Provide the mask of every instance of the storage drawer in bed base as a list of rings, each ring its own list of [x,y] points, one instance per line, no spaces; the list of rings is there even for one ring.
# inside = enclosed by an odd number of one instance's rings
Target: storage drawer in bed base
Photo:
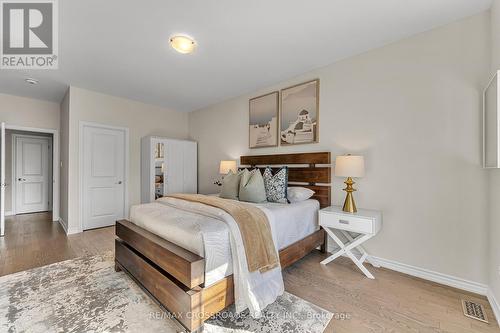
[[[127,273],[164,307],[175,316],[178,321],[190,331],[198,329],[206,319],[225,308],[234,302],[234,296],[233,279],[231,275],[209,287],[203,288],[197,287],[190,289],[185,286],[139,253],[135,251],[122,241],[117,239],[115,242],[115,260],[118,268],[123,270]]]
[[[166,271],[177,280],[190,289],[204,284],[204,274],[205,262],[203,258],[146,230],[127,220],[122,220],[116,222],[116,236],[145,257]]]

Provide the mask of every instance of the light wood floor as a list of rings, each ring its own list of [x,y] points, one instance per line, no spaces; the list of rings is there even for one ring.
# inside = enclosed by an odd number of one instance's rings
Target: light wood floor
[[[284,274],[286,290],[334,313],[345,314],[350,318],[346,320],[332,320],[326,331],[338,333],[389,332],[442,332],[459,333],[492,332],[500,333],[500,330],[486,298],[384,269],[378,269],[368,266],[377,279],[373,280],[366,279],[348,259],[341,258],[325,267],[318,263],[327,256],[316,251],[286,270]],[[57,223],[50,222],[50,215],[45,213],[7,217],[6,224],[6,236],[0,239],[0,276],[84,255],[100,253],[114,249],[114,227],[94,230],[75,235],[66,236],[61,226]],[[460,300],[463,298],[470,299],[481,303],[486,306],[490,324],[486,324],[463,317]]]
[[[105,228],[88,231],[78,234],[67,236],[59,223],[51,221],[51,215],[46,213],[20,215],[13,217],[7,217],[5,223],[6,228],[4,237],[0,237],[0,276],[41,266],[90,254],[96,254],[113,249],[114,245],[114,228]]]

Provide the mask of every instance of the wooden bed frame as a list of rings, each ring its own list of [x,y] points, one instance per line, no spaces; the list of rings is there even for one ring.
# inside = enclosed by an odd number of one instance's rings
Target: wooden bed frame
[[[115,259],[115,271],[123,270],[144,290],[156,301],[173,315],[188,331],[198,330],[208,318],[234,303],[234,288],[232,275],[225,278],[210,286],[205,287],[204,258],[170,242],[126,220],[116,222]],[[289,186],[300,186],[307,187],[315,191],[313,198],[319,201],[322,208],[331,205],[330,169],[331,157],[329,152],[250,156],[241,156],[241,166],[260,167],[269,165],[278,166],[289,165]],[[318,247],[325,252],[325,232],[321,229],[278,252],[282,268],[289,266]]]

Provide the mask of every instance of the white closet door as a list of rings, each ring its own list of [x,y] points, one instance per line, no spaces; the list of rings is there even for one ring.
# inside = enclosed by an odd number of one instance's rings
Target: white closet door
[[[173,140],[165,140],[166,150],[166,154],[165,158],[167,167],[166,170],[166,177],[167,181],[165,186],[165,190],[166,194],[182,193],[184,192],[184,188],[183,184],[184,180],[184,173],[183,152],[184,146],[181,141]]]
[[[125,186],[126,140],[126,133],[124,129],[116,129],[104,127],[97,125],[84,125],[82,136],[83,141],[82,162],[82,171],[83,201],[83,229],[85,230],[113,225],[118,220],[126,217],[125,194]]]
[[[197,146],[196,142],[185,141],[183,143],[184,147],[183,152],[184,175],[183,173],[184,184],[183,193],[197,193]]]

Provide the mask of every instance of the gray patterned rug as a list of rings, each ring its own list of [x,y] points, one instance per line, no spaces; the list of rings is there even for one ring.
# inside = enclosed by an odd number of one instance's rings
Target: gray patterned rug
[[[0,332],[18,333],[23,332],[43,333],[54,332],[127,332],[153,333],[162,332],[174,333],[183,331],[182,327],[167,315],[129,278],[122,272],[114,272],[112,253],[101,256],[92,256],[79,258],[0,277]],[[205,324],[204,332],[305,332],[318,333],[323,332],[333,314],[286,292],[278,301],[266,308],[264,315],[259,319],[254,319],[246,315],[236,315],[229,308]]]

